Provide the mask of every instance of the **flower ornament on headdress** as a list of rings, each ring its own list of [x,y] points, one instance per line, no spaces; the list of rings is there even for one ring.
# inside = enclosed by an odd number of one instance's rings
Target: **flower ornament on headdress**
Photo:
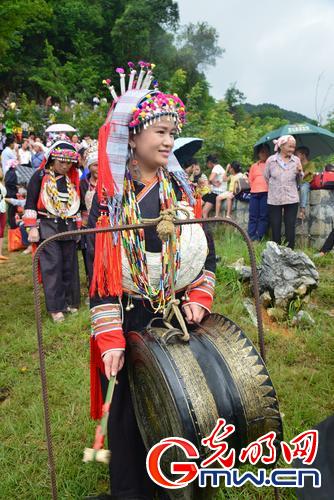
[[[179,133],[180,132],[185,121],[185,107],[183,102],[176,94],[172,95],[159,92],[153,92],[145,96],[143,102],[133,109],[133,118],[129,124],[130,130],[132,128],[135,134],[139,130],[141,126],[146,127],[155,123],[164,116],[174,121]]]
[[[76,150],[70,139],[63,133],[61,134],[56,134],[52,136],[50,135],[52,142],[49,147],[45,154],[45,158],[47,163],[50,161],[57,159],[68,162],[74,163],[78,163],[79,159],[79,155]]]
[[[58,160],[67,162],[72,163],[78,163],[79,159],[79,155],[74,148],[63,148],[59,146],[54,148],[53,148],[50,153],[48,158],[51,160],[59,159]]]

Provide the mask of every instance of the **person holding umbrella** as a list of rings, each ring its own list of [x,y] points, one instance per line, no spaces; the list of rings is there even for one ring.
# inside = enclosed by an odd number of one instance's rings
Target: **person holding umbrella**
[[[296,144],[295,138],[290,135],[285,135],[274,141],[275,147],[275,154],[268,158],[264,172],[264,176],[268,184],[268,196],[269,218],[272,234],[272,240],[281,245],[281,232],[282,218],[284,218],[285,232],[285,239],[290,248],[294,250],[295,242],[295,231],[296,221],[299,203],[298,183],[303,177],[303,172],[302,165],[298,157],[294,155]]]

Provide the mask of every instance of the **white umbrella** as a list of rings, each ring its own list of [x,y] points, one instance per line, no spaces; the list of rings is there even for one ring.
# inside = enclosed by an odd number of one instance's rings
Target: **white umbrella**
[[[76,132],[76,129],[70,125],[66,124],[54,124],[50,126],[45,130],[46,133],[50,133],[55,132],[53,133],[70,132]]]

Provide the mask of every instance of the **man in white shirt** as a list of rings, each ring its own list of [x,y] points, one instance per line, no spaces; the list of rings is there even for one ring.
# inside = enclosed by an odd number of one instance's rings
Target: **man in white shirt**
[[[227,178],[225,170],[218,162],[217,158],[210,154],[207,158],[207,166],[211,171],[209,178],[209,182],[211,186],[211,193],[204,195],[202,199],[203,199],[204,203],[203,210],[203,217],[208,217],[211,210],[215,205],[216,200],[217,196],[221,194],[227,190]]]
[[[19,162],[18,149],[18,145],[15,140],[14,136],[8,136],[6,142],[6,146],[1,155],[2,168],[3,174],[3,178],[4,178],[7,172],[10,159],[11,160],[18,160]]]

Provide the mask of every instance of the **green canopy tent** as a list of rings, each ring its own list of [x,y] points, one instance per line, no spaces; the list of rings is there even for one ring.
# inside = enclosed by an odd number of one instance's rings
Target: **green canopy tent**
[[[274,152],[274,147],[273,140],[285,135],[292,135],[296,138],[297,147],[302,146],[307,146],[310,151],[310,159],[319,156],[327,156],[334,153],[334,134],[328,130],[308,123],[301,123],[299,124],[288,124],[270,132],[260,138],[254,146],[255,152],[259,146],[263,144],[268,144],[272,153]]]

